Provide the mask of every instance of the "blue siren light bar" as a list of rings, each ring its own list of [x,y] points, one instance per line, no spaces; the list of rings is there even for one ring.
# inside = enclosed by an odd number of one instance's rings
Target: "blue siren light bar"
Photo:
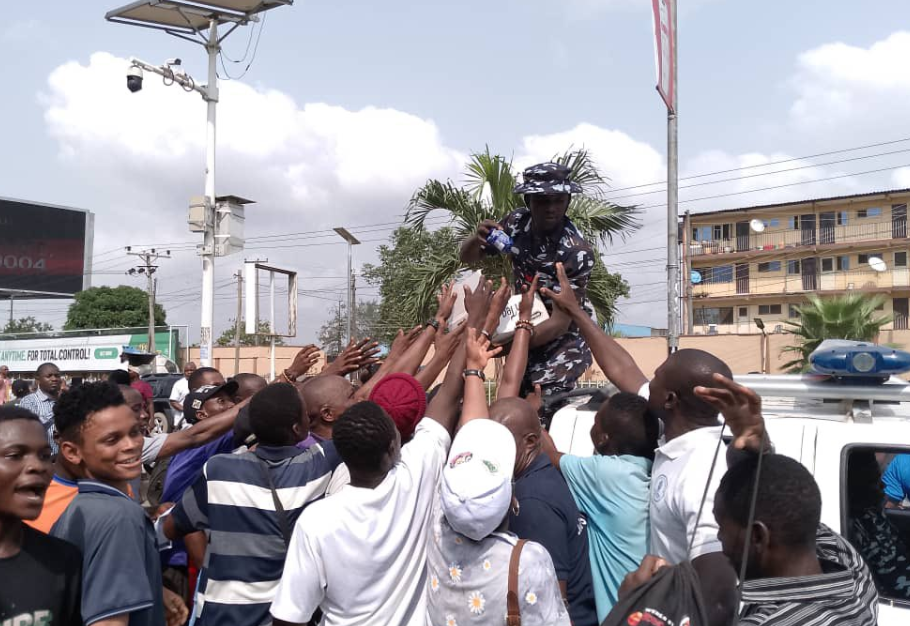
[[[885,346],[880,346],[865,342],[842,340],[824,340],[808,359],[812,366],[811,373],[830,375],[841,377],[885,377],[910,371],[910,353]]]

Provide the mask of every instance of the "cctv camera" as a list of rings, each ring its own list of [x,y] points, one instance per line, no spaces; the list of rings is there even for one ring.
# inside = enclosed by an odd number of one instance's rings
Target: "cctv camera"
[[[130,92],[135,93],[142,89],[143,77],[143,73],[141,69],[132,65],[127,72],[127,86]]]
[[[182,64],[182,62],[180,58],[171,58],[166,61],[166,65],[171,66],[176,65],[178,66]]]

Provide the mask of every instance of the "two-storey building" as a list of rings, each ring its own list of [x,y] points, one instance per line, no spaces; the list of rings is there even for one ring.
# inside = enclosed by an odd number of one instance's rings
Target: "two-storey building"
[[[805,302],[808,292],[824,296],[856,291],[884,294],[887,298],[881,310],[894,315],[893,329],[907,329],[910,318],[910,272],[907,265],[910,248],[907,224],[907,205],[910,200],[910,188],[692,214],[683,227],[683,253],[692,270],[687,297],[691,297],[693,331],[697,333],[758,333],[755,318],[760,318],[770,333],[784,321],[798,317],[795,307]]]

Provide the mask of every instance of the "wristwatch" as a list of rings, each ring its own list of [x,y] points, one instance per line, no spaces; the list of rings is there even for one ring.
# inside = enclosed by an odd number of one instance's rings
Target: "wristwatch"
[[[466,378],[470,376],[475,376],[481,379],[481,381],[486,382],[486,378],[484,373],[482,370],[474,369],[465,369],[462,375]]]
[[[437,319],[433,318],[431,318],[431,319],[427,321],[425,325],[427,326],[431,326],[436,330],[438,331],[440,327],[440,323]]]

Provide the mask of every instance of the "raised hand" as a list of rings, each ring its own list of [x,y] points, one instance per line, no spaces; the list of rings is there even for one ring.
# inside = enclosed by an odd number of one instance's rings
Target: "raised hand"
[[[375,363],[379,360],[373,357],[379,352],[378,343],[369,338],[366,338],[357,343],[353,338],[348,345],[336,359],[330,364],[325,367],[322,372],[323,375],[338,375],[343,376]]]
[[[407,333],[400,329],[397,334],[391,345],[389,353],[389,358],[401,356],[416,339],[421,332],[423,327],[419,325],[411,329]]]
[[[499,287],[492,296],[488,311],[485,319],[484,328],[487,332],[492,334],[498,326],[502,314],[506,307],[511,296],[511,289],[505,278],[501,278]]]
[[[469,287],[465,286],[464,291],[465,296],[464,301],[465,307],[468,314],[468,323],[476,326],[478,323],[486,320],[492,299],[493,294],[492,283],[483,279],[481,275],[481,281],[473,292]]]
[[[530,285],[523,286],[521,300],[519,306],[519,320],[530,320],[532,314],[534,302],[534,298],[538,288],[539,275],[535,274],[535,275]]]
[[[314,364],[319,360],[320,348],[312,344],[309,344],[301,349],[295,357],[290,367],[285,370],[285,376],[292,382],[309,371]]]
[[[439,332],[436,336],[435,341],[435,350],[434,354],[445,355],[446,361],[451,359],[464,337],[467,326],[462,324],[456,328],[446,333]]]
[[[466,368],[471,369],[484,370],[489,360],[499,354],[502,350],[501,346],[490,349],[490,342],[487,338],[474,328],[469,328],[468,331],[466,349]]]
[[[451,316],[456,300],[456,293],[454,287],[450,282],[442,285],[441,293],[437,295],[438,306],[435,318],[443,327]]]
[[[581,308],[575,295],[562,263],[557,263],[556,268],[560,291],[557,293],[547,288],[541,288],[540,293],[548,298],[560,309],[567,313],[571,313]]]
[[[719,387],[696,386],[694,390],[695,395],[717,409],[724,417],[734,436],[733,445],[735,449],[757,452],[769,448],[770,442],[767,438],[761,409],[762,405],[761,397],[752,390],[737,383],[716,372],[712,377]]]

